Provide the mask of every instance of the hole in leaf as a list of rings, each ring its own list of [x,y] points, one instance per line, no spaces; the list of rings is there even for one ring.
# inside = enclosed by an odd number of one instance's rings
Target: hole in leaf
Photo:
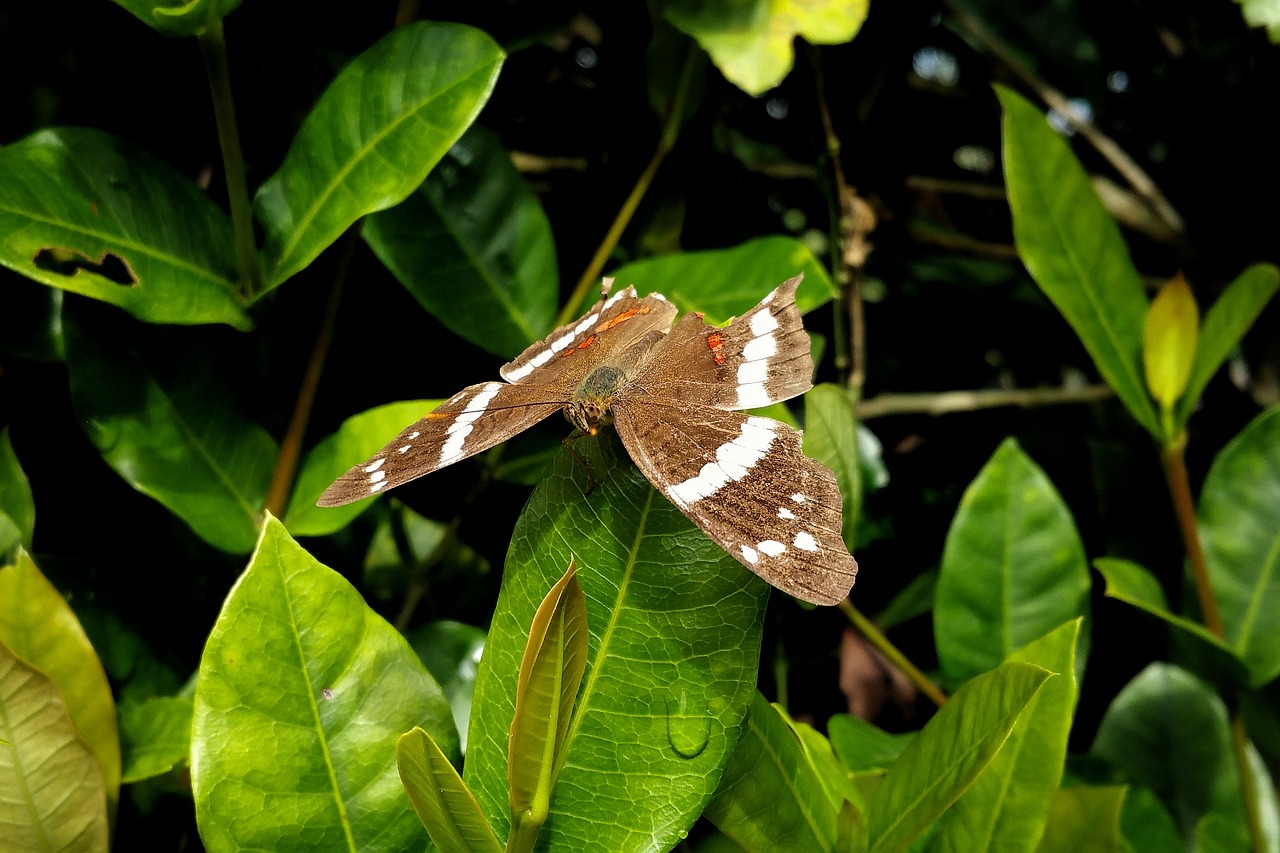
[[[63,276],[70,277],[77,275],[83,270],[94,273],[122,286],[133,286],[138,284],[138,279],[124,259],[111,252],[104,252],[97,261],[78,251],[60,247],[47,247],[39,250],[33,259],[33,263],[37,268]]]

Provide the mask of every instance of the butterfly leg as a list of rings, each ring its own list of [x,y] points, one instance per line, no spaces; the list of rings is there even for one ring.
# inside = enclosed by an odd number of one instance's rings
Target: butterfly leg
[[[588,486],[584,493],[584,497],[588,496],[594,489],[597,484],[596,478],[588,461],[571,446],[570,442],[590,434],[575,427],[574,431],[562,440],[563,447],[586,472],[588,477]]]

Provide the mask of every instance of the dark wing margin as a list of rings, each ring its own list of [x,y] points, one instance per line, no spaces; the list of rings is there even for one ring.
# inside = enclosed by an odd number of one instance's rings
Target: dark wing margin
[[[800,432],[772,419],[705,407],[661,405],[650,402],[616,407],[614,422],[626,449],[650,482],[733,557],[772,585],[797,598],[819,605],[832,605],[846,598],[854,582],[858,565],[841,539],[842,499],[834,476],[827,468],[803,455]]]
[[[537,423],[565,405],[567,401],[563,389],[547,387],[544,395],[537,395],[538,386],[514,386],[499,382],[489,382],[467,387],[404,430],[376,454],[339,477],[319,498],[317,505],[323,507],[343,505],[375,495],[499,444]]]

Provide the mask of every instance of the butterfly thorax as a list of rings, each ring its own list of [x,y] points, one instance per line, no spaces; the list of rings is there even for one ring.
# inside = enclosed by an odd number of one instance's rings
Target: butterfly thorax
[[[612,419],[611,410],[625,382],[626,373],[618,367],[603,365],[592,370],[575,391],[573,398],[564,411],[567,418],[577,429],[586,434],[595,435],[601,425],[609,423]]]

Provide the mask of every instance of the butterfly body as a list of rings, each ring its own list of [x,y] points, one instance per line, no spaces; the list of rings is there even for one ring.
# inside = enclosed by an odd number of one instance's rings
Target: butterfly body
[[[368,497],[498,444],[561,409],[579,433],[592,435],[611,422],[633,460],[651,483],[736,559],[780,589],[812,603],[832,604],[846,597],[858,567],[841,540],[841,497],[832,472],[802,454],[801,433],[778,421],[742,412],[796,396],[810,389],[813,366],[795,295],[800,276],[783,283],[747,313],[720,329],[706,324],[698,313],[687,313],[675,325],[676,307],[658,293],[640,297],[629,287],[599,302],[582,319],[560,328],[499,370],[504,382],[481,383],[464,389],[405,430],[374,456],[342,475],[319,499],[320,506],[340,505]]]

